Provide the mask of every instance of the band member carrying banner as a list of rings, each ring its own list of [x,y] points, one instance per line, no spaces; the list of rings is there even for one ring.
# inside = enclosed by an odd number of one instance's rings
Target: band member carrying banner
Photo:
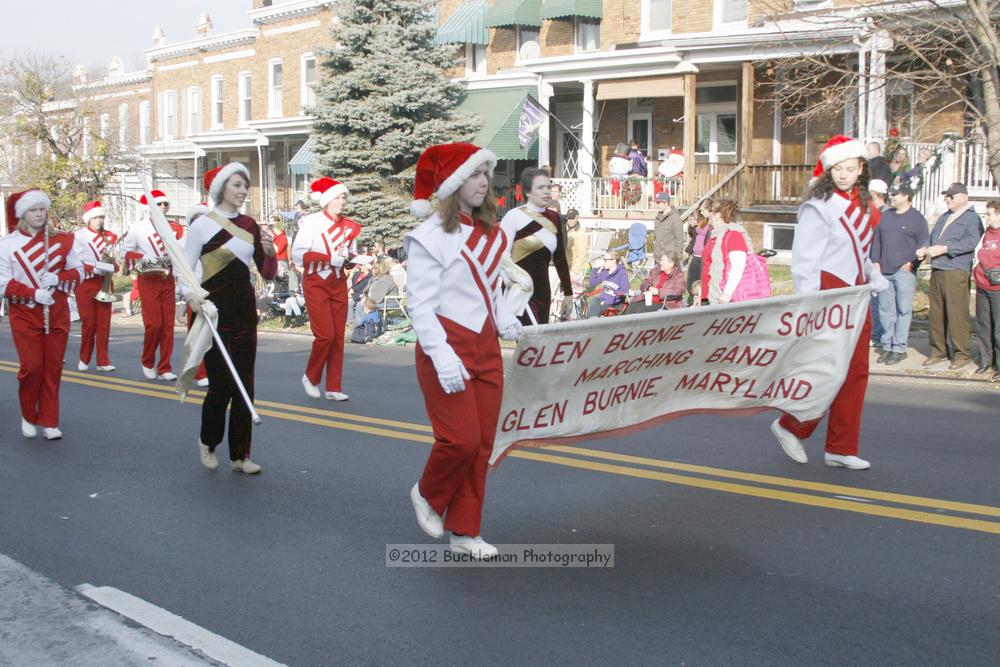
[[[500,225],[513,241],[510,253],[516,264],[529,273],[534,286],[534,292],[528,306],[530,310],[519,316],[522,324],[548,324],[552,297],[549,275],[549,264],[554,263],[560,284],[560,288],[566,298],[572,299],[573,291],[565,248],[565,242],[559,214],[548,207],[551,202],[551,181],[547,171],[537,168],[528,168],[522,172],[520,180],[521,188],[527,198],[527,204],[507,212]]]
[[[197,203],[189,208],[186,214],[186,223],[184,233],[178,239],[182,249],[185,244],[186,228],[189,228],[195,219],[212,211],[212,207],[206,203]],[[209,382],[204,362],[201,362],[198,367],[193,379],[196,385],[203,388],[209,386]],[[195,315],[191,308],[187,306],[186,310],[187,320],[187,327],[190,332],[195,320]],[[200,284],[202,273],[200,260],[194,268],[194,273]]]
[[[292,247],[292,262],[303,269],[304,294],[314,340],[305,373],[301,381],[306,394],[312,398],[324,397],[329,400],[347,401],[350,396],[342,391],[342,380],[345,333],[349,305],[347,270],[351,258],[357,255],[356,240],[362,228],[358,223],[342,215],[349,196],[347,185],[324,176],[311,184],[312,198],[319,203],[323,210],[309,215],[302,219]],[[321,394],[320,387],[325,372],[325,393]]]
[[[11,331],[20,366],[18,374],[22,434],[30,439],[36,437],[40,426],[44,439],[53,440],[63,437],[59,426],[59,395],[63,358],[67,344],[70,325],[68,297],[83,277],[82,265],[74,246],[74,236],[49,230],[48,222],[49,196],[35,189],[9,195],[6,204],[8,235],[0,239],[0,294],[8,299]]]
[[[83,206],[82,220],[86,226],[74,233],[76,250],[84,266],[84,280],[80,282],[75,293],[77,305],[82,323],[78,370],[87,372],[92,354],[96,348],[96,370],[104,372],[115,371],[115,366],[110,362],[109,345],[112,303],[117,300],[112,291],[104,288],[112,285],[111,281],[117,268],[114,258],[113,246],[119,241],[117,235],[104,229],[106,212],[100,201],[91,201]]]
[[[170,261],[161,238],[148,217],[131,225],[122,241],[122,250],[126,273],[136,271],[136,281],[141,302],[144,336],[141,358],[142,371],[146,379],[172,381],[178,377],[172,372],[171,359],[174,344],[175,294],[176,287]],[[154,200],[149,200],[144,193],[139,203],[147,207],[156,205],[165,216],[170,204],[165,194],[159,190],[153,190],[150,194]],[[159,362],[155,359],[159,350]]]
[[[479,559],[497,555],[497,549],[483,540],[480,532],[487,465],[493,446],[503,390],[503,367],[497,336],[516,341],[522,328],[501,294],[501,265],[510,240],[496,220],[496,204],[490,183],[497,157],[490,151],[465,142],[433,146],[424,151],[417,164],[411,213],[425,220],[403,239],[408,260],[406,289],[410,314],[417,337],[416,372],[434,434],[434,444],[422,475],[410,493],[419,526],[431,537],[439,538],[449,529],[451,550]],[[430,216],[430,197],[436,193],[439,203],[437,212]]]
[[[251,263],[266,281],[274,278],[277,268],[271,233],[260,228],[254,219],[239,212],[249,192],[250,174],[246,166],[235,162],[206,172],[203,178],[205,188],[216,205],[213,210],[196,218],[191,224],[186,235],[183,250],[186,267],[192,271],[201,263],[201,286],[182,283],[182,291],[191,310],[198,314],[210,301],[219,312],[216,343],[203,354],[209,382],[203,403],[199,445],[200,460],[206,468],[213,469],[219,465],[215,450],[222,440],[226,430],[226,412],[229,407],[228,445],[231,470],[248,474],[260,473],[262,467],[250,459],[253,414],[252,407],[257,337],[256,299],[251,278]],[[189,385],[199,359],[185,357],[181,380]],[[196,324],[189,335],[189,340],[197,334]]]
[[[795,290],[799,294],[867,284],[875,291],[884,291],[890,285],[868,258],[880,212],[870,202],[865,144],[857,140],[838,135],[832,137],[820,153],[808,197],[799,209],[794,241],[791,271]],[[870,468],[870,462],[858,457],[861,420],[868,378],[871,317],[869,312],[850,361],[846,378],[830,408],[824,462],[829,466],[860,470]],[[806,463],[808,458],[801,441],[813,433],[821,419],[802,422],[786,414],[773,423],[771,429],[786,454],[797,463]]]

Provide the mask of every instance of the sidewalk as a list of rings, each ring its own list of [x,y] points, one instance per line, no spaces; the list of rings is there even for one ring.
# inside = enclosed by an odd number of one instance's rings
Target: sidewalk
[[[8,557],[0,556],[0,665],[72,665],[76,667],[103,667],[109,665],[143,665],[198,666],[219,664],[168,638],[155,633],[60,586]]]

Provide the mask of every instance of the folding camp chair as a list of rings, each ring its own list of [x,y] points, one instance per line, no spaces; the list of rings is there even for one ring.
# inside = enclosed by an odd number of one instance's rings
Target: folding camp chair
[[[631,225],[628,232],[628,244],[609,249],[619,251],[627,250],[625,258],[626,265],[631,269],[631,279],[637,279],[641,280],[646,277],[650,269],[649,262],[649,255],[646,251],[646,245],[648,230],[644,223],[636,222]]]

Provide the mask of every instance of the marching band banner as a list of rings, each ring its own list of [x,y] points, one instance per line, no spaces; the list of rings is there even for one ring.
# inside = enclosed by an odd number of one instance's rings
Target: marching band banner
[[[842,384],[869,309],[870,287],[862,286],[709,307],[689,308],[626,316],[583,320],[525,328],[513,357],[507,361],[502,406],[490,465],[496,466],[512,448],[566,444],[579,439],[605,437],[651,427],[671,419],[704,412],[747,414],[774,408],[804,421],[824,415]]]

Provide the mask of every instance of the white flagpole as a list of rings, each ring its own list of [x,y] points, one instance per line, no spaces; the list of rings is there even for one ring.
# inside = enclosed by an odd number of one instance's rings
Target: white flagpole
[[[146,199],[152,203],[149,207],[150,219],[156,232],[160,237],[171,263],[175,275],[192,291],[207,297],[208,293],[201,285],[187,261],[162,211],[153,203],[154,199],[150,192],[145,191]],[[229,354],[213,322],[200,313],[196,316],[202,318],[212,331],[213,339],[228,367],[231,373],[233,380],[250,412],[254,425],[259,425],[261,420],[237,372]]]

